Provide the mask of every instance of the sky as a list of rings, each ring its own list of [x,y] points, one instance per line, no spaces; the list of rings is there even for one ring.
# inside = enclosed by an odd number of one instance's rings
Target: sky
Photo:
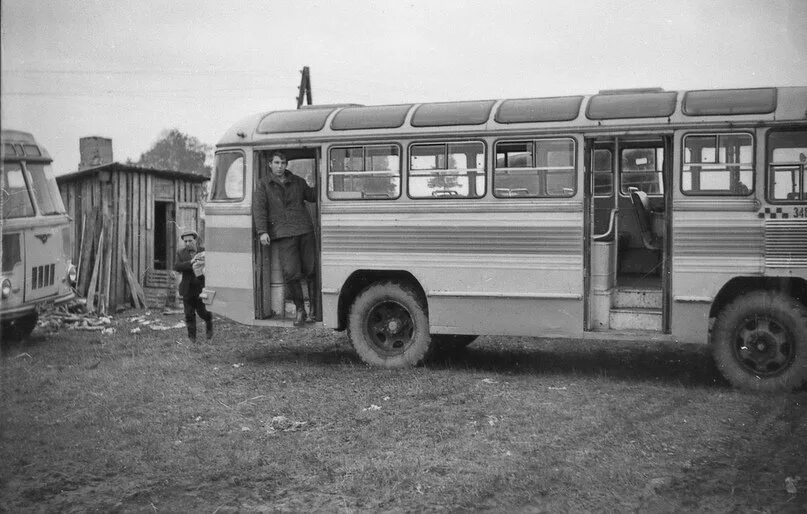
[[[310,66],[314,103],[358,103],[367,105],[588,94],[607,88],[662,87],[667,90],[807,85],[807,0],[688,0],[670,1],[478,0],[230,0],[1,0],[0,123],[3,127],[31,132],[50,151],[57,175],[77,169],[79,158],[79,138],[89,136],[111,137],[115,161],[136,160],[172,127],[214,146],[227,128],[243,117],[260,112],[295,108],[302,66]]]

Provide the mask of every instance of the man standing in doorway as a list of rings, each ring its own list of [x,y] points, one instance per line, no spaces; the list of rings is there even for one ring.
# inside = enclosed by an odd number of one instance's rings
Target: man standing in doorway
[[[182,297],[188,336],[192,343],[196,343],[196,313],[204,320],[206,325],[206,338],[211,340],[213,333],[212,315],[206,308],[203,301],[199,296],[205,286],[204,267],[204,248],[198,246],[198,233],[191,229],[186,229],[180,234],[184,247],[177,252],[174,269],[183,275],[179,287],[179,292]]]
[[[313,225],[304,201],[316,202],[316,190],[308,186],[304,179],[286,170],[287,160],[284,153],[276,151],[271,154],[269,165],[271,171],[267,177],[260,181],[255,192],[253,204],[253,216],[261,244],[265,246],[276,245],[278,249],[287,295],[295,303],[296,311],[295,326],[300,326],[307,322],[313,322],[316,315],[316,293],[314,280],[316,268],[316,245]],[[311,310],[310,317],[306,316],[302,286],[303,278],[307,283]]]

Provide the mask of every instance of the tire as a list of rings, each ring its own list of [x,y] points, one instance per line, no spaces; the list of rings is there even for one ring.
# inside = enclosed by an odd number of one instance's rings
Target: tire
[[[478,338],[478,335],[441,334],[433,334],[431,338],[436,350],[445,353],[456,352],[462,350],[473,342]]]
[[[357,353],[367,364],[388,368],[412,367],[421,364],[429,355],[433,347],[431,341],[427,311],[424,299],[411,287],[395,282],[381,282],[370,285],[357,296],[350,309],[348,324],[348,335]]]
[[[11,341],[19,341],[28,338],[36,326],[38,319],[38,314],[34,312],[8,322],[3,322],[2,327],[3,338],[7,338]]]
[[[786,294],[777,292],[755,291],[737,298],[720,312],[713,326],[712,350],[715,362],[722,375],[735,387],[758,391],[789,391],[800,387],[807,382],[807,308]]]

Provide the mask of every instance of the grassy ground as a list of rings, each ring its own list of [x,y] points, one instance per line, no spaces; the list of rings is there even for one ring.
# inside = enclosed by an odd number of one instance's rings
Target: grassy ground
[[[38,328],[28,342],[4,346],[2,358],[2,449],[0,453],[0,511],[250,512],[255,511],[465,511],[526,512],[603,511],[804,512],[807,508],[807,392],[764,396],[734,391],[718,378],[703,347],[483,337],[465,352],[418,369],[390,371],[365,367],[357,358],[343,335],[326,330],[256,329],[218,320],[215,341],[193,348],[184,343],[183,329],[129,333],[138,324],[121,315],[114,320],[115,334],[62,330],[53,334]],[[786,478],[791,477],[796,493],[786,491]],[[168,326],[180,319],[176,316],[162,320]]]

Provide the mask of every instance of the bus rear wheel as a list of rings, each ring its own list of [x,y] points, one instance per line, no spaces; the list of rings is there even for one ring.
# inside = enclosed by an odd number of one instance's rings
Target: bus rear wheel
[[[736,387],[760,391],[788,391],[801,387],[807,380],[807,308],[789,296],[778,292],[755,291],[741,296],[724,308],[717,318],[713,328],[713,354],[716,365],[726,379]]]
[[[424,300],[412,287],[395,282],[381,282],[369,286],[358,295],[351,307],[348,325],[348,334],[355,349],[361,358],[369,364],[387,368],[398,368],[415,366],[423,362],[430,353],[432,348],[427,311]]]

